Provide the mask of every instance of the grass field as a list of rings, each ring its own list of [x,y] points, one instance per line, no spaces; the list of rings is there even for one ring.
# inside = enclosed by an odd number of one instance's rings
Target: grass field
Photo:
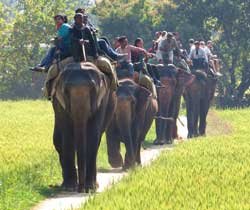
[[[173,152],[164,154],[150,167],[129,172],[134,176],[127,177],[121,182],[103,194],[95,196],[84,208],[89,209],[165,209],[250,209],[248,198],[250,197],[250,182],[249,178],[250,170],[249,158],[250,144],[248,140],[250,132],[248,128],[250,117],[250,110],[219,111],[220,118],[212,117],[213,126],[209,126],[209,133],[215,135],[223,133],[228,134],[221,137],[215,136],[178,145]],[[41,200],[56,192],[48,186],[61,183],[61,172],[57,155],[52,144],[53,122],[53,111],[50,103],[45,101],[9,101],[0,103],[0,210],[26,210],[37,204]],[[105,139],[103,139],[99,152],[98,163],[98,168],[108,168]],[[153,127],[147,138],[151,142],[154,138]],[[231,122],[233,127],[226,125],[225,121]]]
[[[116,185],[104,193],[94,197],[81,209],[88,210],[111,210],[115,209],[124,210],[166,210],[170,209],[177,210],[250,210],[250,131],[249,127],[250,115],[250,109],[241,110],[219,111],[219,117],[213,113],[213,126],[209,128],[215,135],[205,138],[198,139],[178,145],[172,152],[166,152],[149,167],[142,169],[138,168]],[[224,134],[216,136],[218,130]],[[231,126],[226,122],[230,122]]]
[[[49,102],[39,100],[37,101],[14,101],[0,102],[0,210],[24,210],[29,209],[43,199],[56,192],[56,191],[48,186],[62,183],[61,182],[61,170],[60,168],[57,154],[54,149],[52,141],[54,119],[52,107]],[[109,166],[107,160],[105,139],[104,137],[98,153],[98,168],[108,168]],[[153,140],[154,136],[152,131],[149,135],[149,139]]]

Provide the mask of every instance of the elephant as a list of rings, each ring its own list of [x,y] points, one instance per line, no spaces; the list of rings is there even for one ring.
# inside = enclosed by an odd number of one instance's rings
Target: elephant
[[[124,170],[134,166],[136,163],[141,164],[141,160],[140,155],[141,144],[150,128],[158,108],[156,99],[152,97],[152,93],[145,88],[137,84],[130,79],[123,79],[119,81],[120,86],[118,88],[117,93],[117,107],[115,113],[106,133],[107,141],[108,159],[111,166],[115,168],[123,166]],[[123,159],[120,153],[120,142],[124,142],[126,150],[124,164]]]
[[[170,116],[173,120],[173,123],[169,123],[167,128],[168,132],[167,130],[168,137],[166,138],[169,139],[171,143],[173,140],[178,138],[177,127],[177,119],[178,119],[181,102],[181,98],[184,92],[186,87],[194,81],[195,77],[194,75],[187,72],[186,71],[179,68],[178,69],[177,77],[177,81],[173,97],[170,105],[170,109],[169,114],[170,112]]]
[[[194,78],[194,76],[184,70],[177,68],[173,65],[166,66],[158,65],[157,64],[157,68],[160,74],[160,79],[161,83],[166,87],[158,89],[158,100],[159,110],[157,115],[162,117],[156,119],[156,139],[153,143],[157,145],[161,145],[166,143],[171,144],[174,138],[177,138],[177,126],[176,124],[179,112],[181,96],[184,89]]]
[[[195,77],[195,78],[191,84],[187,86],[186,90],[184,92],[184,98],[186,102],[187,119],[188,125],[188,138],[196,137],[200,135],[202,136],[206,134],[206,119],[211,102],[214,96],[214,95],[216,88],[217,78],[214,77],[206,74],[206,73],[200,70],[198,70],[194,73]]]
[[[55,93],[53,97],[52,103],[55,115],[55,120],[53,140],[55,148],[58,153],[62,172],[63,182],[61,186],[66,190],[72,191],[77,190],[80,192],[87,192],[96,190],[97,186],[96,177],[97,174],[96,163],[97,154],[102,134],[106,129],[114,113],[116,102],[116,96],[114,91],[110,89],[111,81],[110,77],[99,70],[96,66],[91,63],[85,62],[87,63],[76,63],[68,64],[58,77],[55,87]],[[75,156],[77,160],[77,171],[75,164]]]

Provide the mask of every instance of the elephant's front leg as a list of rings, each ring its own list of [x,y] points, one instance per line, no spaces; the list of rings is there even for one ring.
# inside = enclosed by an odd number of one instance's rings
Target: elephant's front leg
[[[137,144],[136,155],[136,163],[139,165],[141,165],[141,152],[140,154],[141,150],[141,142],[139,142],[138,146]]]
[[[87,152],[86,167],[86,171],[85,188],[86,192],[89,192],[90,190],[94,191],[98,188],[98,184],[96,179],[97,175],[97,164],[96,166],[97,159],[97,155],[102,135],[104,131],[103,128],[106,121],[107,120],[106,115],[107,101],[103,100],[101,105],[100,108],[91,119],[89,119],[86,132],[87,132]]]
[[[125,159],[123,167],[124,170],[126,170],[134,166],[135,164],[136,150],[136,146],[134,142],[132,142],[136,140],[132,138],[133,137],[129,135],[123,139],[125,139],[125,149],[126,147]]]
[[[77,176],[75,164],[75,145],[73,141],[72,142],[73,138],[72,126],[69,118],[68,118],[65,123],[65,126],[63,130],[63,145],[62,149],[63,167],[62,166],[63,172],[63,177],[64,179],[62,187],[69,191],[75,191],[77,186]]]
[[[194,112],[191,100],[190,98],[187,98],[186,103],[187,119],[188,135],[187,137],[189,138],[193,138],[194,133],[193,128],[194,130],[194,115],[193,111]]]
[[[97,175],[97,168],[96,163],[97,159],[97,155],[99,144],[101,140],[101,136],[99,132],[101,132],[93,129],[91,129],[86,132],[88,132],[87,147],[87,156],[86,167],[87,171],[86,171],[85,190],[86,192],[93,191],[95,192],[98,187],[98,184],[96,179]],[[95,135],[94,133],[95,131]]]
[[[194,137],[198,137],[199,134],[198,129],[199,120],[200,112],[200,99],[199,101],[195,101],[194,104],[194,118],[193,131]]]
[[[65,127],[68,125],[65,125],[67,118],[66,120],[65,114],[62,108],[55,98],[53,101],[53,106],[55,114],[55,123],[54,128],[53,141],[56,151],[58,152],[60,163],[62,170],[62,174],[63,180],[62,187],[66,189],[71,191],[75,189],[77,183],[77,179],[76,170],[74,164],[74,158],[72,158],[73,155],[74,157],[74,147],[72,144],[68,146],[69,141],[70,137],[70,133],[65,133]],[[70,129],[70,127],[69,126],[66,130]],[[70,158],[69,155],[70,152],[71,156]]]
[[[209,101],[204,99],[203,98],[200,108],[200,117],[199,130],[199,134],[203,136],[206,135],[206,120],[209,108]]]

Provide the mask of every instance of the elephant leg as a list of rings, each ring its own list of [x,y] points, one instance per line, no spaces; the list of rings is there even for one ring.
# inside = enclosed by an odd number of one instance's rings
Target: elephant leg
[[[194,113],[192,105],[191,100],[188,96],[186,99],[186,103],[187,119],[188,135],[187,137],[190,138],[194,137],[193,136],[193,125],[194,121],[193,116],[193,111]]]
[[[169,122],[165,122],[167,123],[167,127],[165,135],[166,143],[168,144],[172,144],[173,142],[173,137],[174,123],[176,122],[171,121],[167,121]],[[170,113],[169,116],[170,117],[174,118],[174,114],[175,108],[174,98],[173,98],[171,103],[169,113]]]
[[[166,144],[172,144],[173,139],[172,138],[173,126],[173,122],[169,121],[167,121],[166,124],[166,130],[165,134]],[[168,111],[169,114],[168,117],[173,117],[173,113],[174,114],[173,112],[174,111],[173,107],[174,109],[173,105],[174,105],[172,100]]]
[[[165,143],[166,137],[167,124],[166,120],[160,119],[156,119],[156,136],[157,136],[155,141],[154,142],[155,145],[163,145]]]
[[[123,168],[125,170],[129,169],[130,167],[134,166],[135,162],[136,148],[134,143],[133,142],[134,139],[133,139],[131,134],[129,134],[124,137],[125,141],[125,146],[126,150],[124,163]]]
[[[96,125],[95,121],[94,123],[88,126],[88,131],[87,129],[88,134],[87,139],[88,139],[87,146],[87,153],[86,170],[85,189],[88,194],[89,190],[96,190],[98,186],[96,178],[97,174],[97,168],[96,163],[97,159],[97,155],[99,144],[101,140],[101,135],[100,131],[101,127]]]
[[[181,96],[183,92],[183,88],[180,88],[176,94],[175,98],[174,99],[175,103],[174,104],[173,117],[174,121],[172,125],[173,126],[172,131],[172,139],[178,139],[178,134],[177,121],[179,114],[180,107],[181,101]]]
[[[136,151],[136,163],[139,165],[141,165],[141,152],[140,154],[141,150],[141,142],[138,142],[137,148]]]
[[[173,123],[172,135],[172,139],[178,139],[178,133],[177,130],[178,132],[177,124],[177,120],[175,119]]]
[[[108,101],[107,98],[103,99],[102,103],[99,109],[91,119],[88,123],[87,132],[87,152],[86,171],[85,188],[86,192],[89,192],[89,190],[96,190],[98,186],[96,178],[97,176],[97,164],[96,166],[98,149],[101,141],[101,136],[102,138],[104,124],[106,124],[106,120],[105,116]]]
[[[195,101],[194,108],[194,131],[193,129],[194,133],[194,136],[197,137],[199,135],[198,130],[199,119],[200,111],[200,99],[199,101]]]
[[[206,118],[208,113],[209,107],[209,102],[205,100],[202,100],[201,106],[200,109],[200,119],[199,130],[199,134],[203,136],[206,135]]]
[[[156,131],[156,138],[154,142],[155,145],[158,145],[159,144],[159,140],[161,132],[161,120],[160,119],[156,119],[155,122],[156,127],[155,125]]]
[[[124,129],[127,130],[123,135],[125,137],[123,137],[125,141],[125,146],[126,150],[124,164],[123,169],[125,170],[129,168],[134,166],[135,164],[136,156],[138,141],[139,133],[138,126],[132,126],[136,124],[133,123],[130,129]]]
[[[62,156],[63,148],[63,137],[62,130],[59,123],[58,119],[56,119],[55,122],[54,126],[53,141],[54,146],[59,156],[59,159],[60,163],[62,169],[63,167],[63,154]]]
[[[70,130],[71,128],[67,124],[67,118],[62,107],[60,105],[56,99],[54,99],[53,102],[53,106],[55,114],[55,123],[54,128],[53,141],[55,148],[59,155],[60,164],[62,169],[62,173],[63,179],[62,187],[70,191],[75,189],[77,182],[77,178],[75,165],[75,161],[72,157],[74,154],[74,147],[72,147],[72,144],[68,145],[69,142],[71,137]],[[66,130],[63,128],[67,127],[67,129]]]
[[[65,189],[70,191],[75,190],[77,183],[77,177],[75,165],[75,146],[73,142],[72,141],[73,137],[72,126],[71,118],[70,120],[69,116],[66,116],[64,121],[63,136],[63,143],[62,150],[63,162],[62,166],[63,170],[63,179],[64,177],[63,185],[62,185]]]
[[[117,168],[122,166],[123,164],[123,159],[120,153],[120,137],[118,133],[118,131],[115,127],[115,123],[111,122],[110,126],[109,127],[106,132],[107,149],[108,153],[108,160],[110,164],[113,168]]]

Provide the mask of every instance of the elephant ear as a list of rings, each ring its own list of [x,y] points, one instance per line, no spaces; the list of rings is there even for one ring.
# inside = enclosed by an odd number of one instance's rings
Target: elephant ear
[[[138,86],[136,89],[135,95],[137,100],[136,107],[136,112],[141,114],[143,114],[147,108],[149,103],[149,98],[152,94],[149,90],[141,86]]]

